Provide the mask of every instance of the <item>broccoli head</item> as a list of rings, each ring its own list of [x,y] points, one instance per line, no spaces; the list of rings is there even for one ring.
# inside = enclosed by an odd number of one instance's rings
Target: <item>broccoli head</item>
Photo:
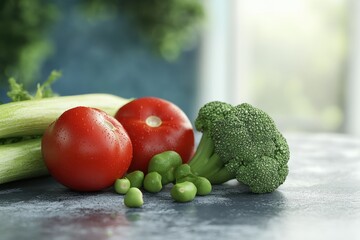
[[[252,192],[259,193],[271,192],[278,188],[286,179],[288,172],[288,168],[287,163],[290,156],[289,148],[286,140],[277,128],[272,118],[265,112],[246,103],[235,106],[216,101],[208,103],[201,108],[195,123],[196,129],[203,133],[194,157],[190,160],[189,164],[194,173],[207,178],[214,184],[219,184],[235,178],[240,182],[248,186]]]

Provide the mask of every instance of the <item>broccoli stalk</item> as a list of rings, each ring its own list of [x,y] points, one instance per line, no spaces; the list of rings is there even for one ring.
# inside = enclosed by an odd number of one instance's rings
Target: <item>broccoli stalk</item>
[[[195,153],[193,157],[189,162],[192,172],[197,175],[205,177],[213,184],[220,184],[235,178],[240,182],[248,186],[253,193],[262,193],[271,192],[278,188],[285,180],[288,173],[288,168],[287,164],[290,154],[286,140],[276,127],[275,123],[267,113],[246,103],[235,106],[218,101],[214,101],[204,105],[199,111],[198,117],[195,122],[195,127],[198,131],[202,132],[202,136]]]
[[[235,174],[231,173],[224,168],[224,163],[218,154],[214,152],[214,143],[209,133],[206,131],[202,135],[194,156],[189,163],[189,167],[190,166],[193,173],[197,175],[202,176],[206,178],[213,184],[220,184],[235,178]]]

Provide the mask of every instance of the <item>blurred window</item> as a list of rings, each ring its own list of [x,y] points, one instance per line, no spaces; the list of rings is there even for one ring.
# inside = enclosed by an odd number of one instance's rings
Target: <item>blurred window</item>
[[[224,1],[212,0],[207,3],[209,18],[209,24],[204,34],[203,65],[202,74],[203,82],[210,81],[211,77],[223,73],[217,79],[217,84],[212,84],[214,95],[203,93],[202,101],[212,99],[225,100],[233,103],[248,102],[270,113],[283,131],[314,131],[339,132],[344,130],[345,106],[344,92],[348,57],[349,33],[349,12],[348,1],[334,0],[275,0],[271,1],[263,0],[238,0]],[[226,29],[226,34],[216,38],[216,28],[218,33]],[[225,83],[225,87],[219,88],[220,83]],[[218,88],[223,92],[216,92]]]

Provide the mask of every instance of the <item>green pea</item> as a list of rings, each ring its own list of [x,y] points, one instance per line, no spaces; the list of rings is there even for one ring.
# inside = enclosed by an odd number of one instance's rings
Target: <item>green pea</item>
[[[138,170],[132,172],[127,174],[126,177],[130,182],[131,187],[141,188],[143,184],[144,177],[144,173],[142,171]]]
[[[186,181],[184,182],[178,183],[173,186],[171,190],[171,195],[174,200],[178,202],[187,202],[191,201],[195,198],[197,190],[195,185],[191,182]]]
[[[145,176],[143,184],[144,185],[144,189],[149,192],[156,193],[161,191],[162,187],[162,176],[157,172],[150,172]]]
[[[204,196],[209,194],[212,190],[212,186],[210,182],[207,178],[203,177],[196,177],[196,178],[193,182],[197,189],[197,193],[196,194],[200,196]]]
[[[148,172],[158,172],[162,177],[162,184],[165,185],[171,182],[174,182],[175,179],[174,172],[175,169],[182,164],[182,159],[180,155],[177,152],[173,151],[166,151],[161,153],[160,153],[153,156],[150,161],[149,164],[148,168]]]
[[[183,164],[179,166],[175,169],[174,173],[176,181],[180,181],[179,180],[189,176],[192,176],[193,174],[191,170],[191,167],[187,164]]]
[[[121,194],[126,194],[127,192],[130,188],[130,182],[127,178],[123,178],[121,179],[117,179],[114,184],[114,188],[116,193]]]
[[[131,187],[128,191],[124,197],[124,202],[125,206],[129,207],[130,208],[137,208],[142,206],[144,202],[143,201],[143,195],[141,191],[137,188],[133,187]]]

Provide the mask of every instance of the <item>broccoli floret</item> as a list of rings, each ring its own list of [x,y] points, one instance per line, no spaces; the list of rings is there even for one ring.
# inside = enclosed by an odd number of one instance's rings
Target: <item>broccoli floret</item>
[[[288,172],[288,168],[287,163],[290,156],[289,148],[286,140],[277,128],[272,118],[263,111],[246,103],[235,106],[216,101],[206,104],[200,110],[197,118],[195,124],[196,129],[203,133],[194,157],[190,160],[189,164],[194,173],[207,178],[212,184],[219,184],[235,178],[240,182],[248,186],[252,192],[259,193],[271,192],[278,188],[286,179]]]
[[[203,132],[209,130],[209,128],[211,128],[212,123],[216,120],[222,119],[232,110],[233,106],[229,104],[222,102],[218,101],[214,101],[206,104],[201,108],[200,109],[196,120],[195,121],[195,127],[198,131]]]

